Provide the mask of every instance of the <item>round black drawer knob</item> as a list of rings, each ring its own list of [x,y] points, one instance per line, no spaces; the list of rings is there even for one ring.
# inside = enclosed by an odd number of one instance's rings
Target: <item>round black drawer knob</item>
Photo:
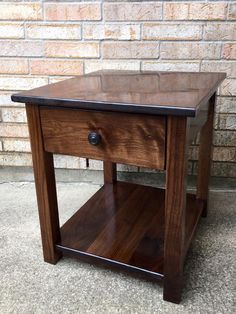
[[[101,142],[101,138],[100,134],[99,134],[95,132],[90,132],[88,136],[88,140],[90,144],[95,146],[99,144]]]

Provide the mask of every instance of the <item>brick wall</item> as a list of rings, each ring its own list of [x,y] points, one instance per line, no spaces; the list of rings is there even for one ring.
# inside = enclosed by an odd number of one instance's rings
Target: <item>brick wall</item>
[[[215,119],[213,175],[236,177],[236,28],[236,2],[232,1],[119,1],[47,1],[12,1],[0,2],[0,166],[31,166],[31,157],[24,105],[11,102],[10,96],[13,92],[36,87],[61,80],[74,75],[85,73],[103,68],[143,70],[216,71],[226,71],[228,76],[219,90]],[[86,160],[73,157],[56,156],[56,166],[63,168],[86,168]],[[189,173],[196,173],[197,141],[190,150]],[[97,161],[90,161],[90,169],[101,169],[101,163]],[[145,171],[134,167],[119,168],[129,171]]]

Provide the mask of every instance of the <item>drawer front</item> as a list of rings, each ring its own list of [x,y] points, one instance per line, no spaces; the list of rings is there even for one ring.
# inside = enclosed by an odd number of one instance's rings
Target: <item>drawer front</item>
[[[41,107],[40,111],[45,150],[49,152],[72,155],[94,159],[107,160],[115,162],[160,169],[165,169],[165,129],[166,121],[165,117],[132,114],[105,112],[88,111],[68,109],[50,109],[46,107]],[[88,141],[88,137],[91,132],[99,133],[100,141],[97,145],[93,145]]]

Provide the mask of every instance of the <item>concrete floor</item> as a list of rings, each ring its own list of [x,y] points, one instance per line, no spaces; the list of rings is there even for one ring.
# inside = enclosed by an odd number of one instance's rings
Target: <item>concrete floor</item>
[[[131,313],[171,313],[175,314],[182,313],[218,313],[235,313],[234,303],[235,297],[235,262],[236,258],[235,223],[236,192],[232,190],[230,192],[214,191],[210,192],[210,209],[208,218],[201,220],[197,234],[189,252],[185,267],[185,278],[186,284],[183,294],[183,301],[181,305],[176,305],[162,301],[162,288],[156,284],[134,278],[119,272],[112,271],[97,267],[68,258],[64,258],[55,266],[43,262],[42,257],[35,191],[33,182],[21,182],[9,183],[0,184],[0,314],[13,313],[64,313]],[[70,183],[58,183],[58,191],[60,214],[62,223],[76,210],[99,188],[99,184],[79,183],[72,182]]]

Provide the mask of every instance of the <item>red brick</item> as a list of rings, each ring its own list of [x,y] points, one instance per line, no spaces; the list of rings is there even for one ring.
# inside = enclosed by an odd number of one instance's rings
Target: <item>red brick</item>
[[[30,61],[30,69],[32,74],[47,75],[79,75],[83,73],[83,63],[82,61],[70,60],[66,60],[38,59],[34,59]]]
[[[47,41],[49,42],[45,42],[45,55],[48,57],[61,57],[82,58],[95,58],[99,57],[100,53],[99,52],[99,43],[92,42],[88,42],[56,41]]]
[[[101,5],[98,3],[54,3],[52,4],[45,4],[45,19],[48,20],[52,20],[57,21],[61,20],[74,21],[79,20],[77,21],[86,20],[100,20],[101,18]]]
[[[105,42],[103,45],[103,56],[104,58],[113,59],[135,59],[144,58],[148,59],[153,58],[158,58],[159,56],[159,45],[158,43],[128,42]]]
[[[104,3],[104,19],[107,21],[131,21],[138,20],[136,21],[155,20],[160,20],[162,17],[162,7],[161,2],[151,2],[139,1],[141,2],[119,3]]]
[[[28,67],[28,61],[25,59],[15,59],[10,58],[8,59],[4,59],[0,58],[0,73],[3,74],[26,74],[29,72]]]
[[[0,19],[3,20],[38,20],[42,19],[42,12],[41,3],[12,3],[9,2],[5,3],[1,3],[0,6]]]

